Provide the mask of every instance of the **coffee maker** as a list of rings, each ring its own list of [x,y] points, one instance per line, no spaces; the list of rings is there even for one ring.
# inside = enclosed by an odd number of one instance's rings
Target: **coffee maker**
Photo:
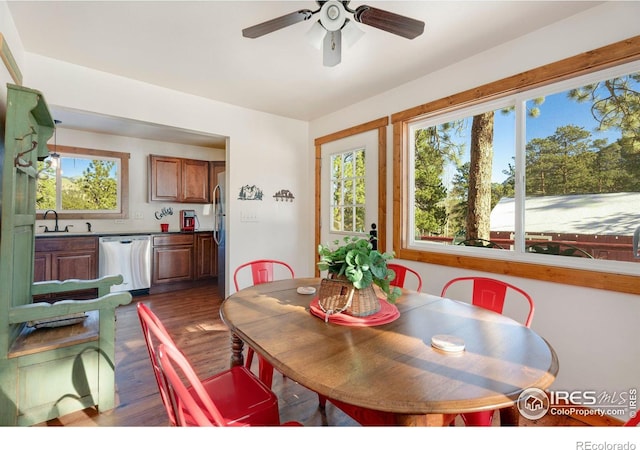
[[[193,232],[195,228],[196,215],[194,210],[180,210],[180,228],[182,232]]]

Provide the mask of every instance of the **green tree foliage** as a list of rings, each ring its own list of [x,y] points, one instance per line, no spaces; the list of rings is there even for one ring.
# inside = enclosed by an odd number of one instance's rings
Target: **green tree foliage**
[[[640,93],[637,88],[640,81],[640,72],[587,85],[577,89],[569,90],[568,97],[578,102],[591,102],[591,114],[599,124],[598,130],[605,131],[613,128],[620,130],[623,138],[628,138],[632,140],[629,144],[635,151],[640,152]]]
[[[116,163],[112,161],[100,160],[92,160],[80,176],[72,178],[62,177],[60,186],[62,205],[56,205],[56,183],[55,168],[51,166],[41,172],[37,190],[37,210],[54,209],[71,210],[113,210],[117,208],[117,181],[112,173]],[[67,158],[63,156],[61,160],[63,166],[74,158]]]
[[[38,166],[39,174],[37,179],[36,196],[36,210],[44,210],[55,209],[56,205],[56,176],[55,169],[51,164],[50,159],[45,161],[39,161]]]
[[[591,149],[590,133],[582,128],[574,125],[558,127],[553,135],[543,139],[539,138],[532,139],[526,146],[526,159],[527,195],[565,195],[578,192],[584,183],[585,178],[589,178],[589,162],[592,158]]]
[[[447,195],[447,191],[442,181],[446,154],[453,148],[447,129],[440,134],[433,128],[427,128],[416,131],[415,140],[415,224],[417,237],[428,233],[438,234],[442,233],[447,217],[446,209],[443,202]],[[444,153],[440,150],[439,145],[443,145],[447,149]]]
[[[94,210],[104,210],[115,209],[117,205],[117,184],[115,179],[109,175],[115,164],[114,162],[101,160],[92,160],[87,169],[84,170],[82,175],[71,184],[67,186],[63,185],[63,209]]]

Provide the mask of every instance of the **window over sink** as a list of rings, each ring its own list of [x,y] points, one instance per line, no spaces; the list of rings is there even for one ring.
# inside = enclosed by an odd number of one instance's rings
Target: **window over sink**
[[[72,219],[89,218],[128,218],[128,167],[130,154],[118,152],[63,146],[56,146],[56,152],[60,157],[50,157],[39,163],[39,174],[36,193],[36,208],[39,219],[46,210],[55,210],[60,218]]]

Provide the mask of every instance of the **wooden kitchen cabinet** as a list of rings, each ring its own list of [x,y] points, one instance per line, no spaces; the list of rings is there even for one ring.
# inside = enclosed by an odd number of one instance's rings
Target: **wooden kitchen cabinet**
[[[226,165],[226,161],[209,161],[209,181],[211,190],[212,192],[217,184],[217,178],[218,174],[225,171]],[[211,197],[211,202],[215,201]]]
[[[182,159],[182,194],[181,201],[188,203],[210,203],[209,172],[209,162],[200,160]]]
[[[195,264],[196,272],[195,277],[197,280],[211,278],[217,276],[217,248],[211,232],[207,232],[205,233],[197,233],[196,236],[195,258],[196,258]]]
[[[73,279],[90,280],[98,277],[98,269],[97,265],[98,255],[98,237],[42,237],[35,239],[34,270],[34,281],[64,280]],[[81,298],[95,295],[95,290],[74,295],[74,298]],[[44,300],[56,300],[48,298]]]
[[[149,155],[149,193],[150,201],[158,201],[179,202],[182,178],[181,163],[181,158]]]
[[[210,203],[210,187],[209,180],[210,172],[209,161],[154,155],[149,155],[149,201],[157,201],[187,203]]]
[[[178,234],[154,235],[152,239],[153,266],[152,273],[152,286],[173,283],[183,281],[190,281],[194,279],[194,234],[190,233]]]

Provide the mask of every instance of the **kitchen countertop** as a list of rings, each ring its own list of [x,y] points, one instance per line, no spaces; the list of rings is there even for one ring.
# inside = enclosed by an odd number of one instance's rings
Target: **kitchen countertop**
[[[211,233],[214,230],[203,229],[192,232],[170,231],[165,233],[157,231],[137,231],[133,232],[117,231],[91,232],[49,232],[45,233],[43,232],[35,234],[35,238],[67,237],[91,237],[114,236],[125,236],[148,235],[159,235],[182,234]]]

